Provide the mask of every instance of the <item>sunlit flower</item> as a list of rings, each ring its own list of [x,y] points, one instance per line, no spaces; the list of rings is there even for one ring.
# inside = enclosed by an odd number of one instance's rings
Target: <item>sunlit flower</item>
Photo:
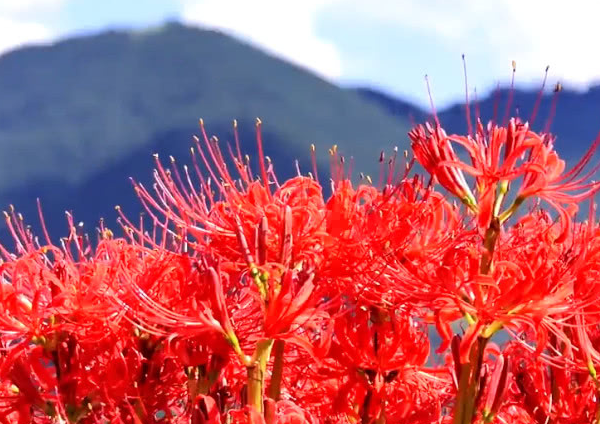
[[[564,230],[562,237],[566,235],[577,204],[594,195],[600,188],[600,184],[589,180],[597,168],[584,172],[600,142],[600,136],[595,140],[586,154],[569,171],[565,172],[565,161],[560,159],[553,146],[554,137],[550,134],[538,133],[531,130],[528,124],[512,118],[506,128],[491,123],[485,128],[478,120],[475,136],[447,135],[441,127],[418,126],[409,133],[416,159],[442,186],[468,206],[477,215],[480,228],[487,229],[493,216],[503,222],[515,212],[516,208],[526,200],[532,198],[543,199],[558,211],[563,222]],[[515,192],[513,204],[504,211],[500,210],[507,194],[511,189]],[[465,162],[454,151],[453,144],[462,147],[470,158],[470,163]],[[471,191],[464,172],[475,180],[475,193]]]

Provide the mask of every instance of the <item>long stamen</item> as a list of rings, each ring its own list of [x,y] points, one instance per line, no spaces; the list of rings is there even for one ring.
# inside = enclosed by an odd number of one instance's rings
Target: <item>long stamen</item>
[[[465,56],[466,55],[462,54],[463,70],[464,75],[465,93],[465,109],[467,128],[467,133],[470,137],[473,135],[471,118],[469,98],[469,89],[467,75],[467,69]]]
[[[538,93],[531,116],[529,121],[532,128],[533,128],[541,102],[544,93],[544,89],[547,81],[549,66],[546,66],[544,76],[541,87]]]
[[[512,105],[514,94],[515,88],[514,90],[514,85],[516,70],[516,63],[513,59],[512,64],[512,69],[511,82],[509,90],[508,97],[504,117],[501,125],[505,128],[508,122]]]
[[[262,136],[262,121],[257,117],[256,124],[257,143],[258,151],[258,158],[261,175],[262,180],[268,195],[269,199],[272,199],[272,195],[270,189],[269,181],[264,162],[264,156]]]
[[[425,78],[428,95],[430,102],[431,112],[432,114],[437,127],[439,128],[440,124],[437,112],[434,103],[432,94],[428,75],[425,75],[424,79]]]

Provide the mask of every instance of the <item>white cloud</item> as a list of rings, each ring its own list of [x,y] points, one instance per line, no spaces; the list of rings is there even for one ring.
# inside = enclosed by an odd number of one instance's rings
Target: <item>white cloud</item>
[[[44,21],[48,14],[57,10],[67,0],[0,0],[0,54],[8,50],[19,47],[25,44],[46,42],[51,40],[56,36],[54,32]]]
[[[30,15],[39,13],[40,12],[44,12],[56,8],[65,2],[65,0],[4,0],[0,2],[0,13],[4,14],[8,14],[12,16],[21,15]]]
[[[20,46],[25,44],[45,42],[51,39],[53,35],[49,29],[43,25],[35,22],[30,22],[7,19],[0,17],[0,54],[6,51]]]
[[[199,24],[208,27],[220,29],[240,37],[294,63],[309,69],[326,78],[334,79],[342,75],[341,59],[334,44],[319,37],[315,28],[318,11],[336,0],[308,0],[300,1],[262,0],[245,1],[227,0],[184,0],[182,17],[185,22]]]
[[[511,20],[519,30],[517,34],[509,35],[510,43],[503,43],[503,53],[507,54],[511,45],[521,45],[521,49],[516,58],[519,63],[540,63],[545,62],[550,64],[552,74],[567,79],[570,83],[583,84],[600,78],[600,57],[597,53],[597,47],[600,40],[600,32],[597,21],[600,14],[600,3],[583,0],[571,0],[567,3],[556,1],[547,1],[543,3],[512,0],[503,0]],[[527,65],[524,70],[530,72]]]
[[[470,59],[487,61],[494,66],[505,63],[508,72],[511,60],[517,60],[518,79],[540,78],[546,65],[550,65],[550,72],[553,78],[563,78],[571,84],[585,85],[600,78],[600,54],[596,53],[600,38],[600,31],[597,21],[600,14],[600,3],[587,0],[571,0],[567,3],[561,0],[495,0],[491,1],[471,0],[375,0],[368,2],[364,0],[341,0],[334,5],[337,13],[357,19],[383,23],[415,31],[415,43],[419,36],[433,36],[438,38],[442,47],[456,51],[469,53]]]

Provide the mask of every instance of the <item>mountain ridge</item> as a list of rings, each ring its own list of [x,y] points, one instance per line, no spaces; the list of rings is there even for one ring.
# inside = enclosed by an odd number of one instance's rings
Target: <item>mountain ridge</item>
[[[182,163],[189,163],[190,136],[198,132],[198,118],[203,118],[210,133],[224,141],[231,140],[231,121],[236,118],[240,123],[242,149],[251,155],[255,150],[254,119],[262,118],[266,154],[270,155],[283,179],[295,174],[294,158],[299,158],[303,170],[308,171],[310,143],[317,144],[319,165],[323,171],[329,165],[328,148],[336,143],[347,156],[355,156],[358,168],[376,169],[379,151],[404,141],[409,125],[407,121],[389,115],[357,94],[347,91],[304,70],[219,32],[170,23],[156,30],[143,32],[116,30],[62,40],[52,44],[14,50],[0,57],[0,205],[12,203],[27,217],[36,217],[35,198],[41,197],[47,216],[71,209],[86,222],[96,222],[101,216],[114,223],[113,205],[127,203],[136,197],[132,190],[127,195],[122,187],[130,188],[125,175],[150,183],[152,162],[131,159],[158,152],[164,159],[172,155]],[[95,192],[102,191],[106,206],[99,209],[94,192],[84,192],[84,187],[96,187]],[[136,163],[146,163],[144,170]],[[61,227],[50,222],[49,227]]]
[[[115,225],[114,204],[120,204],[127,213],[138,214],[140,207],[128,180],[129,176],[151,186],[153,152],[164,158],[173,156],[182,164],[188,163],[192,135],[198,133],[197,119],[203,117],[210,135],[216,135],[223,143],[232,140],[231,121],[238,118],[243,151],[252,155],[255,150],[254,119],[262,118],[266,154],[270,155],[280,179],[296,174],[294,162],[297,158],[304,173],[310,170],[309,144],[316,143],[320,172],[326,173],[329,163],[328,147],[336,143],[347,157],[355,157],[354,170],[377,175],[379,151],[409,147],[407,133],[413,123],[429,119],[429,112],[375,88],[341,87],[218,31],[200,29],[172,22],[150,30],[113,30],[65,39],[52,44],[17,49],[0,56],[0,203],[5,209],[10,202],[30,221],[37,221],[36,198],[40,197],[52,235],[64,234],[63,210],[72,210],[76,218],[92,228],[102,216],[107,224]],[[566,90],[560,95],[551,129],[558,135],[557,150],[570,161],[580,156],[600,129],[597,110],[600,103],[600,87],[594,87],[584,94]],[[464,133],[466,129],[464,106],[459,103],[439,111],[439,118],[449,133]],[[509,92],[503,89],[496,93],[472,103],[473,114],[478,107],[483,117],[491,117],[495,105],[503,112]],[[532,109],[538,92],[515,89],[513,106],[524,116]],[[549,113],[551,100],[545,97],[540,110],[539,127]]]

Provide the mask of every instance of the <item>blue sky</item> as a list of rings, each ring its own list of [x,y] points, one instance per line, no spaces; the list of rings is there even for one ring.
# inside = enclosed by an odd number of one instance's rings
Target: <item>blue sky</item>
[[[255,0],[0,0],[0,52],[29,43],[48,42],[74,34],[83,34],[113,27],[144,27],[175,19],[191,24],[219,28],[306,68],[334,82],[372,85],[424,105],[428,102],[424,79],[425,73],[430,76],[434,99],[438,107],[465,98],[461,54],[466,53],[470,91],[476,89],[481,97],[499,83],[506,83],[510,77],[512,60],[517,61],[517,84],[528,86],[540,84],[546,65],[550,65],[550,81],[562,81],[564,85],[583,90],[600,78],[600,56],[591,52],[600,40],[595,17],[600,16],[600,7],[587,0],[571,0],[566,8],[563,1],[511,0]]]

